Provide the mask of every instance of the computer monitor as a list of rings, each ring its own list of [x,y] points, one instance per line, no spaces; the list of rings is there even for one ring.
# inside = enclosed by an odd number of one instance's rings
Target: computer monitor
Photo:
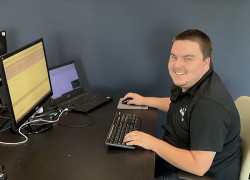
[[[5,89],[6,93],[7,104],[12,128],[17,133],[18,128],[24,123],[53,95],[50,80],[45,52],[43,39],[42,38],[21,48],[13,52],[6,54],[1,57],[0,64],[0,69],[2,80],[2,84]]]

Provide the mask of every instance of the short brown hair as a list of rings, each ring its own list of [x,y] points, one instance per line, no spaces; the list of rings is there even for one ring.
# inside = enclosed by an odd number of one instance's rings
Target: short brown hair
[[[199,30],[195,29],[190,29],[181,33],[174,38],[172,42],[174,43],[177,40],[189,40],[195,42],[197,42],[199,44],[201,51],[203,55],[203,60],[205,60],[208,56],[210,59],[210,67],[214,66],[212,64],[211,56],[212,48],[212,43],[209,37],[203,32]]]

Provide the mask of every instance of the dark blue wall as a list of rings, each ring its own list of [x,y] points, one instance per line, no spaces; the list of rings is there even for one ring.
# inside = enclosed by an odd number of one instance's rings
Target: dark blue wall
[[[86,91],[121,97],[130,91],[146,96],[169,96],[172,82],[167,69],[170,48],[173,37],[186,29],[195,28],[202,30],[209,35],[213,43],[213,49],[212,58],[215,70],[219,75],[231,94],[234,100],[241,95],[250,95],[250,22],[250,0],[244,0],[119,0],[24,0],[18,1],[14,0],[2,1],[0,3],[0,30],[7,30],[8,51],[12,51],[43,36],[49,64],[49,67],[72,60],[76,62]],[[159,116],[160,124],[165,122],[165,115],[160,111]]]

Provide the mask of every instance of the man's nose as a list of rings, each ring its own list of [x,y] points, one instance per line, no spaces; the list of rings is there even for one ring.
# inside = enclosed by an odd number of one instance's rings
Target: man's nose
[[[183,65],[183,61],[181,59],[177,59],[174,64],[174,67],[177,68],[184,66]]]

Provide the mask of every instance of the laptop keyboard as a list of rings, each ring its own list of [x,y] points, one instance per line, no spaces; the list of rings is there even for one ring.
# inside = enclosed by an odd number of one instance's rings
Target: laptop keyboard
[[[115,116],[105,143],[108,146],[114,146],[118,147],[131,149],[135,149],[135,147],[130,145],[125,145],[127,144],[123,143],[124,136],[128,133],[132,131],[137,131],[139,130],[140,122],[140,116],[137,114],[128,113],[124,112],[116,112],[116,114]]]
[[[85,93],[79,95],[75,97],[74,97],[71,99],[67,101],[60,104],[58,105],[61,107],[66,107],[68,108],[72,107],[76,107],[83,103],[84,103],[95,98],[96,96],[95,94]]]

